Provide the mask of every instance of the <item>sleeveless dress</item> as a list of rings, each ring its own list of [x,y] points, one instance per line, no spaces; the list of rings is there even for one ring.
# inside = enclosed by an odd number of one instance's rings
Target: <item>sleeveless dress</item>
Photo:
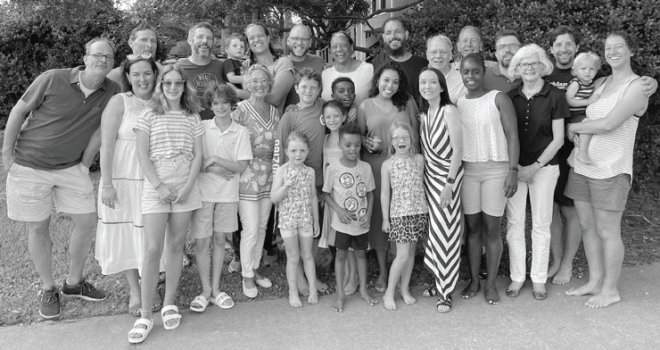
[[[452,293],[456,285],[460,263],[461,229],[461,219],[462,213],[460,193],[463,176],[463,168],[461,164],[455,180],[455,187],[450,205],[446,208],[441,208],[439,197],[446,184],[453,151],[450,142],[449,130],[444,119],[444,107],[443,107],[431,118],[428,112],[421,115],[421,148],[426,161],[424,177],[424,182],[429,208],[429,231],[425,246],[424,263],[434,276],[437,290],[440,296],[445,299]]]
[[[380,251],[385,250],[387,246],[387,235],[382,232],[382,212],[380,200],[381,178],[381,168],[383,163],[388,157],[388,150],[391,144],[389,134],[389,130],[394,121],[398,120],[410,124],[411,113],[414,103],[411,99],[404,110],[399,110],[396,106],[392,106],[389,110],[385,111],[379,106],[374,98],[370,98],[361,103],[365,106],[364,117],[367,129],[367,136],[372,137],[379,137],[381,141],[380,145],[382,151],[378,153],[361,152],[361,159],[371,165],[375,182],[375,190],[373,198],[373,203],[372,216],[370,221],[369,240],[369,244],[371,248]]]
[[[428,207],[426,198],[424,192],[422,169],[412,156],[393,156],[391,164],[390,179],[391,195],[389,216],[391,225],[390,229],[389,240],[398,243],[415,243],[428,231]]]
[[[131,269],[141,268],[142,264],[144,238],[141,209],[141,201],[144,178],[138,162],[135,149],[136,141],[136,135],[133,128],[141,111],[145,108],[148,102],[140,99],[131,94],[121,93],[124,105],[124,112],[118,131],[113,160],[112,175],[112,182],[117,194],[118,201],[113,209],[101,203],[101,186],[99,186],[98,201],[98,219],[95,248],[95,256],[99,263],[103,274],[108,275]],[[101,168],[103,177],[108,176]]]
[[[321,237],[319,240],[319,247],[323,248],[327,248],[330,246],[334,246],[335,238],[335,232],[331,225],[332,211],[329,205],[324,205],[321,232]],[[328,143],[329,143],[330,134],[326,134],[323,150],[323,178],[327,178],[327,170],[330,165],[339,162],[342,156],[342,151],[335,143],[335,147],[329,147]]]
[[[298,167],[293,167],[286,165],[286,179],[295,178],[294,185],[287,189],[287,196],[280,203],[278,207],[279,213],[279,226],[280,230],[296,230],[299,228],[304,228],[313,227],[313,219],[311,197],[311,191],[314,186],[315,179],[312,168],[306,166]]]

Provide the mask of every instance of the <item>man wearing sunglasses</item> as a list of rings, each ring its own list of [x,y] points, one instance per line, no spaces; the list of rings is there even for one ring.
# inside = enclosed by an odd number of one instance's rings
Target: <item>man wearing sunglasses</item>
[[[100,130],[101,114],[110,98],[119,91],[118,85],[106,78],[113,65],[115,51],[110,41],[104,38],[94,38],[85,45],[84,66],[68,69],[54,69],[41,74],[28,88],[9,114],[6,126],[2,151],[3,165],[7,175],[7,209],[9,218],[23,223],[27,226],[29,251],[42,283],[40,314],[44,319],[56,319],[61,315],[60,290],[54,279],[51,265],[53,245],[49,228],[53,202],[57,211],[69,214],[73,222],[73,229],[70,235],[68,253],[71,259],[68,276],[64,279],[61,289],[62,294],[90,301],[99,301],[107,299],[107,294],[83,279],[83,270],[92,242],[97,219],[93,186],[89,176],[89,167],[100,149]]]

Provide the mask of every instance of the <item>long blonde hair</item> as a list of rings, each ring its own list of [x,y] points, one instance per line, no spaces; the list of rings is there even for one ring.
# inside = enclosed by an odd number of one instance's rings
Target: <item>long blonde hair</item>
[[[150,107],[158,114],[164,114],[170,109],[167,100],[163,94],[162,85],[163,77],[167,74],[173,71],[178,72],[184,81],[184,88],[180,100],[181,107],[186,113],[190,114],[199,112],[200,107],[194,92],[185,79],[184,76],[179,68],[171,64],[170,64],[163,67],[158,77],[157,85],[150,102]]]

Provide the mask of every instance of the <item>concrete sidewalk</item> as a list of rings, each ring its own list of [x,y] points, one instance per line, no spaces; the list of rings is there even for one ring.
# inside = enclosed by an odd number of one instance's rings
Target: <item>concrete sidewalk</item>
[[[127,333],[135,319],[128,315],[109,316],[57,322],[49,321],[27,326],[13,326],[0,328],[0,349],[115,349],[119,348],[174,349],[447,349],[660,349],[660,264],[624,269],[621,284],[622,302],[603,309],[590,309],[583,305],[587,297],[569,297],[564,294],[565,289],[585,282],[573,279],[569,286],[548,285],[549,297],[544,301],[533,300],[529,281],[516,300],[503,295],[509,279],[499,278],[498,283],[502,302],[496,306],[485,304],[482,293],[472,300],[464,300],[456,293],[453,310],[445,315],[435,312],[435,299],[421,298],[421,288],[415,288],[413,294],[418,297],[418,303],[409,307],[397,298],[398,311],[388,311],[380,304],[370,307],[356,295],[348,297],[344,313],[335,313],[330,308],[335,295],[323,296],[318,305],[294,309],[289,307],[286,299],[238,304],[230,311],[211,306],[204,314],[195,314],[185,309],[180,328],[165,332],[158,316],[149,338],[139,346],[128,345]],[[457,292],[465,286],[460,283]]]

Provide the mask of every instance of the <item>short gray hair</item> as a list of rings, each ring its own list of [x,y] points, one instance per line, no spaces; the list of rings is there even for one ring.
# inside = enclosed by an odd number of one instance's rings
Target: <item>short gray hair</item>
[[[103,37],[94,37],[85,44],[85,54],[88,55],[90,54],[91,47],[94,43],[99,42],[105,42],[111,49],[113,56],[115,55],[115,48],[114,43],[107,38]]]
[[[540,73],[541,77],[548,75],[553,72],[554,66],[552,62],[551,62],[546,53],[546,51],[536,44],[527,44],[519,49],[516,53],[511,60],[508,70],[508,74],[513,77],[517,79],[521,76],[518,72],[518,66],[523,59],[532,57],[536,56],[543,67],[543,69]]]

